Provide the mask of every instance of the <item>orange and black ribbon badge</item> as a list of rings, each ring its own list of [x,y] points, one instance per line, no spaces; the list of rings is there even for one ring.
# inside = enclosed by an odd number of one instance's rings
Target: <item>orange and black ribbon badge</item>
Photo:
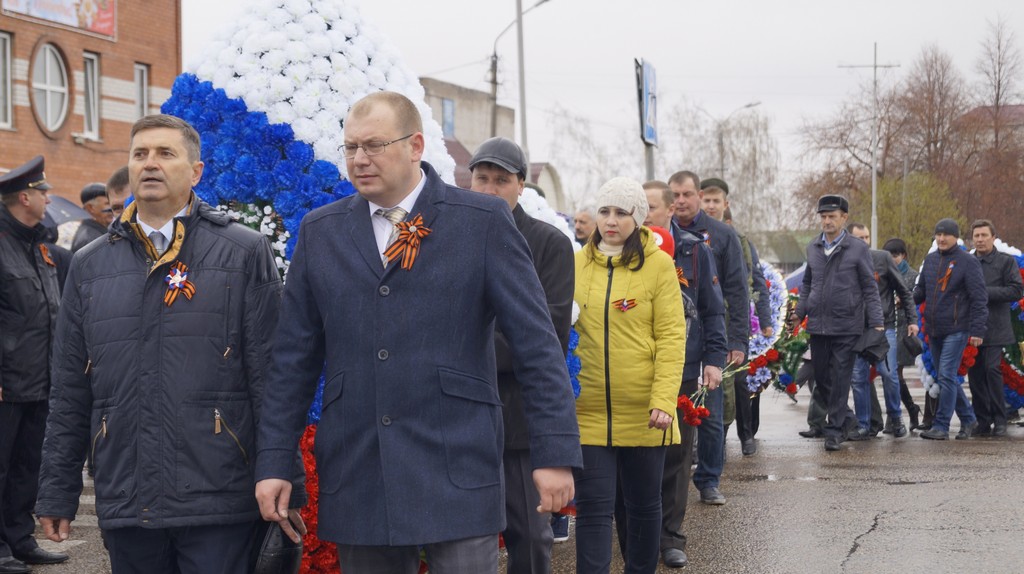
[[[676,272],[678,281],[681,285],[685,287],[689,287],[688,280],[685,278],[683,270],[681,267],[676,267]]]
[[[625,312],[637,306],[635,299],[620,299],[612,302],[616,308],[623,312]]]
[[[188,280],[189,273],[187,267],[184,263],[177,261],[171,265],[169,272],[163,281],[168,285],[167,290],[164,296],[164,302],[168,307],[172,305],[177,298],[179,294],[184,294],[185,298],[190,300],[196,291],[194,284]]]
[[[951,277],[951,274],[955,266],[955,261],[951,261],[948,266],[943,276],[937,282],[941,288],[941,291],[945,291],[948,285],[948,283]]]
[[[411,269],[419,252],[422,239],[429,235],[433,230],[423,226],[422,214],[417,214],[412,220],[404,221],[397,224],[399,231],[398,239],[385,251],[384,256],[390,263],[400,258],[402,269],[407,270]]]
[[[56,266],[55,262],[50,255],[48,247],[44,244],[39,244],[39,248],[43,259],[46,264],[52,267]]]

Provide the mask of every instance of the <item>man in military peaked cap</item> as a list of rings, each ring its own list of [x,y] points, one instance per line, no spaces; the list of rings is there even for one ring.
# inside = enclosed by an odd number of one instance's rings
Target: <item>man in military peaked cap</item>
[[[33,537],[35,523],[31,513],[36,500],[42,446],[47,416],[50,385],[49,357],[60,295],[56,263],[44,243],[45,227],[41,224],[48,202],[43,156],[38,156],[0,177],[0,277],[0,331],[4,334],[0,356],[0,501],[0,573],[7,574],[31,571],[26,564],[43,564],[63,562],[69,558],[66,554],[43,551]]]

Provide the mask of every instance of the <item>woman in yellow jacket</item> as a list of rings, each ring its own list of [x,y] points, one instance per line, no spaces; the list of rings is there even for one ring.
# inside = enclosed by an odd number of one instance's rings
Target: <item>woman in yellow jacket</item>
[[[674,417],[685,357],[685,320],[679,283],[672,259],[656,245],[652,232],[642,225],[649,207],[641,183],[627,178],[615,178],[602,185],[598,198],[597,230],[575,257],[575,300],[581,311],[575,327],[581,338],[577,350],[582,366],[579,376],[581,392],[576,406],[585,468],[575,472],[577,516],[577,573],[591,574],[609,572],[611,559],[612,523],[617,486],[619,482],[627,512],[626,573],[655,573],[658,564],[661,521],[661,484],[666,446],[680,443],[679,429]]]

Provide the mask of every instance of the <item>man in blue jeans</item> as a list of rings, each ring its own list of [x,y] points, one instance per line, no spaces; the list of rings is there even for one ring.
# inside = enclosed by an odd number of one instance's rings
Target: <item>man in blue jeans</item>
[[[917,314],[911,290],[904,282],[891,254],[887,251],[871,249],[870,254],[881,301],[886,337],[889,349],[885,359],[873,364],[882,380],[887,417],[883,432],[898,438],[905,437],[908,431],[902,420],[902,413],[900,405],[900,386],[897,374],[897,344],[896,321],[898,310],[896,303],[897,299],[908,324],[907,331],[912,337],[918,333]],[[856,414],[859,428],[857,432],[848,437],[849,440],[866,440],[876,435],[882,426],[879,406],[873,382],[870,378],[871,363],[862,357],[857,357],[854,364],[852,387]],[[870,245],[870,230],[861,223],[851,223],[846,228],[850,234]]]
[[[982,269],[978,260],[956,245],[960,229],[953,219],[942,219],[936,225],[934,237],[938,248],[926,256],[918,282],[914,290],[914,301],[919,304],[924,303],[923,321],[926,338],[929,343],[940,389],[937,408],[931,429],[920,434],[923,439],[947,440],[954,408],[962,426],[955,439],[969,439],[977,427],[975,413],[962,388],[962,382],[957,373],[966,344],[981,346],[987,327],[988,312],[987,305],[988,297]]]

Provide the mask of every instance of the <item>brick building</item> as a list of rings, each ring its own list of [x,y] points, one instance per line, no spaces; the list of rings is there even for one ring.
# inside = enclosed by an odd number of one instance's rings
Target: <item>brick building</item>
[[[144,1],[140,0],[0,0],[0,170],[10,170],[38,154],[45,155],[47,178],[56,193],[78,203],[79,190],[88,182],[105,181],[113,171],[127,163],[130,127],[135,120],[145,114],[158,112],[181,68],[181,9],[179,0]]]

